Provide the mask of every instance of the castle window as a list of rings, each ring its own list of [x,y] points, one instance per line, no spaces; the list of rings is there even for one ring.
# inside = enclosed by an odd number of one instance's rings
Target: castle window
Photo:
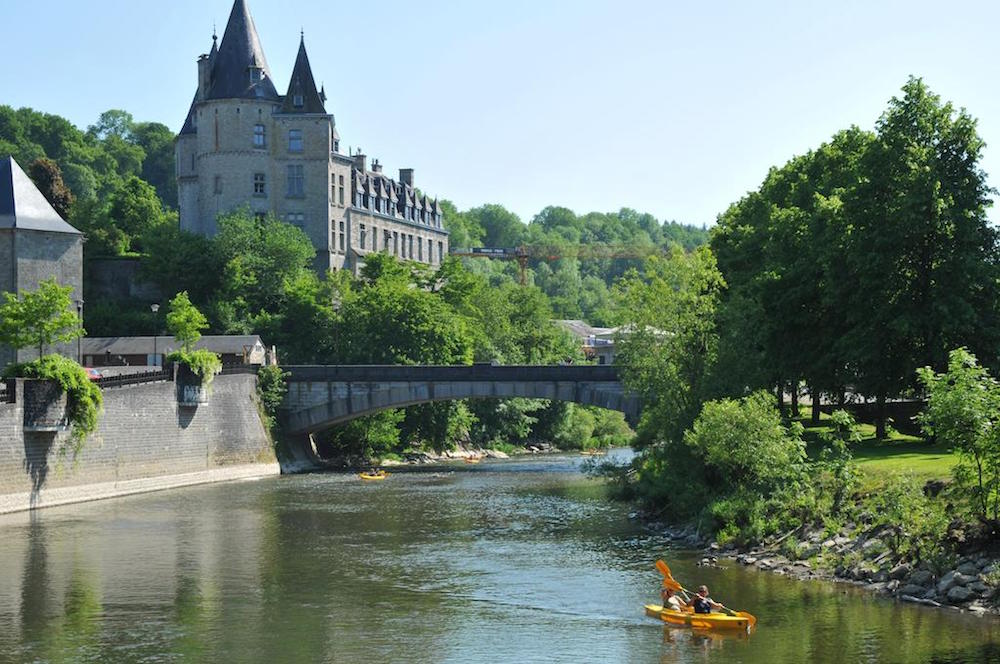
[[[249,75],[251,84],[259,83],[262,78],[262,68],[254,66],[249,66]]]
[[[213,190],[216,195],[222,194],[222,179],[220,175],[216,175],[214,178],[214,186]]]
[[[366,241],[366,235],[367,233],[365,224],[360,224],[359,229],[359,247],[364,249]]]
[[[345,195],[344,176],[340,174],[339,179],[339,204],[343,206],[345,201]]]
[[[339,249],[341,253],[345,252],[345,222],[341,221],[339,223]]]
[[[266,196],[266,176],[262,173],[255,173],[253,177],[253,190],[254,196]]]
[[[299,228],[303,228],[305,223],[305,215],[302,213],[289,213],[285,215],[286,221],[291,224]]]
[[[299,197],[304,196],[304,174],[302,165],[287,165],[287,196],[292,197]]]
[[[438,253],[439,261],[443,261],[444,259],[444,255],[443,242],[439,241],[438,244]]]
[[[377,251],[377,243],[379,234],[377,227],[373,226],[372,231],[372,236],[371,247],[372,251]]]
[[[262,124],[257,124],[254,126],[253,143],[254,147],[259,148],[264,148],[266,144],[265,141],[265,126]]]
[[[295,94],[293,97],[293,104],[296,108],[300,108],[304,106],[304,99],[303,95],[299,94]]]
[[[409,244],[407,253],[410,259],[412,259],[414,254],[414,239],[412,234],[408,236],[408,244]]]
[[[423,261],[423,238],[417,237],[418,260]]]
[[[388,251],[390,246],[390,239],[397,234],[394,234],[390,235],[390,231],[386,230],[385,229],[383,238],[384,242],[383,247],[384,251]]]
[[[303,149],[303,143],[302,130],[297,129],[289,130],[288,137],[289,143],[288,150],[291,152],[301,152]]]
[[[333,146],[333,150],[335,153],[339,153],[339,140],[335,139],[334,138]]]

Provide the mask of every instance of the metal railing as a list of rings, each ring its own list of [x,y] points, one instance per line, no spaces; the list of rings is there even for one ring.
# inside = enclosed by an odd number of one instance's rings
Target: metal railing
[[[154,382],[173,381],[173,369],[168,367],[160,370],[140,373],[126,374],[102,377],[94,381],[101,389],[120,387]]]

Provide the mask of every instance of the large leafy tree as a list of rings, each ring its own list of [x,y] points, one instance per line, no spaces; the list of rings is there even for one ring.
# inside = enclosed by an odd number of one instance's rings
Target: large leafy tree
[[[38,158],[28,166],[28,174],[36,186],[56,212],[64,219],[69,219],[70,210],[74,202],[74,196],[64,182],[61,170],[56,162],[47,158]]]
[[[713,255],[706,246],[687,254],[677,246],[668,257],[653,257],[647,259],[643,275],[633,271],[616,285],[616,299],[624,325],[616,340],[619,364],[623,365],[626,385],[644,395],[648,403],[640,428],[640,442],[677,441],[695,417],[708,390],[707,376],[716,354],[717,338],[715,317],[720,291],[725,285]]]
[[[991,192],[979,163],[984,145],[976,130],[976,121],[967,113],[941,101],[920,79],[911,78],[877,123],[877,138],[860,161],[865,177],[847,198],[847,211],[851,224],[843,258],[853,279],[853,295],[845,312],[849,331],[840,340],[855,369],[858,387],[865,393],[876,395],[879,403],[912,384],[914,366],[945,366],[948,349],[965,345],[994,357],[997,338],[997,237],[986,216]],[[878,435],[884,435],[884,417],[878,418]]]

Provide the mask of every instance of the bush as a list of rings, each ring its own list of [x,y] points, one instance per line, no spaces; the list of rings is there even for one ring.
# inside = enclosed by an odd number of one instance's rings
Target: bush
[[[213,377],[221,371],[222,365],[219,355],[204,349],[190,351],[181,350],[170,353],[166,359],[170,362],[183,364],[202,379],[203,386],[207,389],[211,384]]]
[[[79,452],[87,436],[96,429],[100,409],[104,403],[100,388],[90,380],[84,368],[74,361],[59,355],[52,354],[24,364],[12,365],[5,370],[4,376],[51,380],[57,382],[67,395],[69,420],[71,424],[71,439],[74,455]]]
[[[290,374],[281,370],[279,366],[269,365],[261,366],[258,372],[257,389],[257,394],[269,425],[272,430],[277,426],[277,412],[287,392],[287,386],[285,380]]]

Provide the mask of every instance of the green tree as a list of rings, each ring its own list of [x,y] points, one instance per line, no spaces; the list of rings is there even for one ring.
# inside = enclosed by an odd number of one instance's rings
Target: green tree
[[[919,369],[917,374],[928,395],[928,406],[919,417],[924,432],[953,447],[960,453],[960,461],[954,469],[955,479],[963,489],[967,490],[976,513],[982,519],[992,519],[995,523],[1000,517],[1000,385],[966,348],[960,348],[950,352],[947,372],[938,374],[930,366]]]
[[[54,277],[42,281],[36,291],[16,294],[3,292],[4,303],[0,305],[0,342],[16,349],[37,346],[40,358],[44,353],[44,348],[55,343],[71,341],[84,334],[79,318],[71,308],[70,295],[73,289],[69,286],[61,286]]]
[[[676,246],[669,256],[662,258],[654,256],[647,259],[644,275],[631,272],[616,285],[615,296],[623,327],[616,339],[617,361],[622,366],[626,384],[644,396],[648,404],[640,426],[640,443],[677,440],[698,414],[702,401],[706,398],[708,370],[714,360],[717,342],[715,319],[717,302],[724,284],[711,251],[704,246],[689,254]]]
[[[184,352],[189,353],[193,351],[193,346],[201,337],[201,331],[209,327],[206,317],[192,304],[186,291],[181,291],[169,302],[169,311],[166,318],[168,330],[182,346]]]
[[[997,237],[986,216],[990,192],[980,161],[984,144],[977,132],[974,118],[939,99],[920,79],[911,78],[877,123],[877,138],[860,162],[866,175],[845,202],[852,229],[845,246],[844,261],[847,272],[854,275],[853,296],[845,312],[849,331],[840,339],[856,371],[856,384],[862,392],[875,395],[881,407],[887,397],[912,385],[914,367],[925,365],[944,367],[949,349],[965,345],[989,358],[995,357],[998,327],[996,321]],[[879,413],[877,436],[885,437],[884,414]]]

